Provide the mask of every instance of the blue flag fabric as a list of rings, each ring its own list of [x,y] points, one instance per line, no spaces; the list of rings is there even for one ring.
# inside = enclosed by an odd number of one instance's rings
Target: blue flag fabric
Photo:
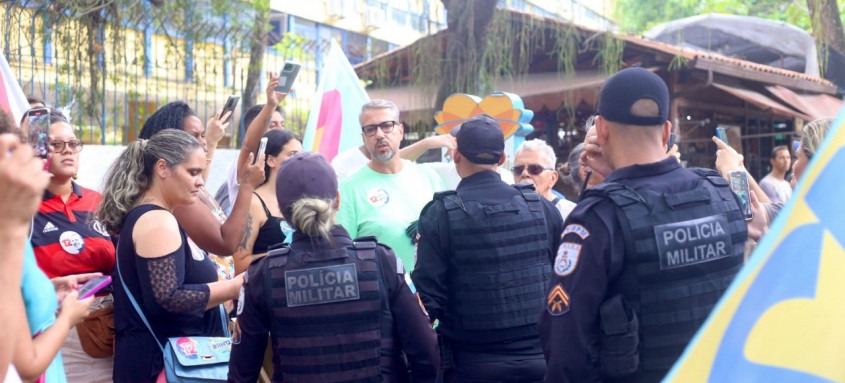
[[[845,111],[843,111],[828,132],[825,142],[818,150],[792,196],[742,270],[665,380],[670,382],[845,382],[845,203],[841,194],[845,186]]]

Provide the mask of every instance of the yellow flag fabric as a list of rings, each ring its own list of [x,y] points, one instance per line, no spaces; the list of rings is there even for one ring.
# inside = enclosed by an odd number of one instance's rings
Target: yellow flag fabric
[[[845,192],[845,113],[841,113],[808,167],[793,195],[733,283],[666,378],[666,382],[845,382]]]

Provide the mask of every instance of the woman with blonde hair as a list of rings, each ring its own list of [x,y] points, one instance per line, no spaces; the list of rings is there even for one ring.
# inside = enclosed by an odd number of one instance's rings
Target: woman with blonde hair
[[[167,129],[146,140],[140,140],[130,145],[116,161],[110,170],[97,217],[113,236],[118,236],[116,262],[117,272],[113,273],[116,343],[113,378],[115,382],[154,382],[163,369],[163,357],[160,347],[171,336],[224,336],[226,319],[216,307],[224,302],[235,298],[243,279],[238,277],[231,280],[218,281],[216,267],[202,252],[192,252],[188,246],[185,232],[171,212],[174,208],[195,204],[199,190],[204,184],[202,176],[207,164],[205,151],[197,140],[182,130]],[[130,300],[130,293],[149,324],[149,330]]]

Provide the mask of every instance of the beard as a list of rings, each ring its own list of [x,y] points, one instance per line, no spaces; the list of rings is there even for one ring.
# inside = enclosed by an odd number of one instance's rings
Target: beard
[[[395,155],[396,154],[394,150],[391,149],[386,152],[382,153],[377,152],[373,153],[373,157],[382,162],[386,162],[392,159]]]
[[[374,158],[381,162],[385,162],[389,161],[396,155],[396,151],[391,148],[388,140],[381,139],[377,141],[375,146],[371,154]],[[379,145],[384,144],[388,147],[386,152],[379,152],[379,146]]]

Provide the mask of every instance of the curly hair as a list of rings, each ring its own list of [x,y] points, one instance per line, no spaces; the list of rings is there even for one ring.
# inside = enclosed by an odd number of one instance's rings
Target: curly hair
[[[185,101],[174,101],[166,104],[154,112],[145,122],[139,134],[139,139],[150,139],[156,134],[166,129],[174,129],[184,131],[184,121],[186,117],[197,115]]]

